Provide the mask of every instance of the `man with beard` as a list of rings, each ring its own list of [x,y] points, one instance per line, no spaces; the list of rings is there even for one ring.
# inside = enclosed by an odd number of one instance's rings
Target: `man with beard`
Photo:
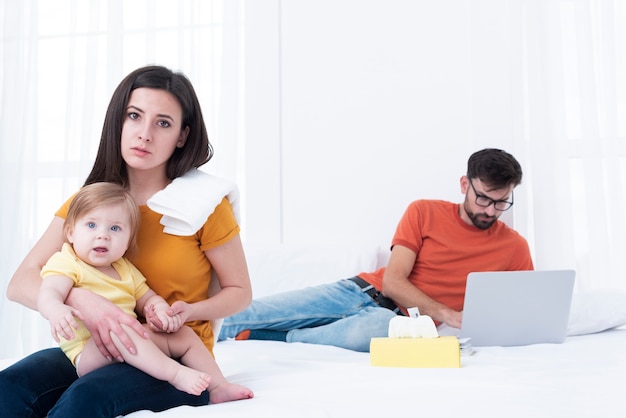
[[[369,351],[370,338],[387,336],[389,320],[396,315],[405,315],[407,308],[417,307],[422,314],[429,315],[438,325],[443,324],[455,328],[461,327],[466,278],[470,272],[491,271],[532,270],[533,264],[526,240],[498,219],[503,212],[511,208],[514,201],[513,190],[522,180],[522,168],[513,156],[499,149],[484,149],[471,155],[468,161],[467,173],[460,178],[461,192],[466,195],[462,204],[438,200],[418,200],[411,203],[400,220],[392,241],[390,258],[387,266],[370,273],[365,272],[341,281],[270,296],[256,300],[244,311],[225,319],[219,339],[260,339],[332,345],[358,351]]]

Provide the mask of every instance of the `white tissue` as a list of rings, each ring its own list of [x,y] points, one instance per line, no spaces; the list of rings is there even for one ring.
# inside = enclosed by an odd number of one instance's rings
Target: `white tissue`
[[[397,316],[391,319],[389,323],[388,336],[391,338],[435,338],[439,336],[436,327],[432,318],[426,315],[422,315],[416,318],[412,318],[403,316]]]

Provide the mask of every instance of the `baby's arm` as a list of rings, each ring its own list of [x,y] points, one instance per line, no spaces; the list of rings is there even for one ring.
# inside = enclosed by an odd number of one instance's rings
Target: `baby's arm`
[[[46,277],[43,281],[40,288],[38,296],[38,310],[50,323],[51,334],[55,341],[59,342],[59,336],[69,340],[74,339],[74,334],[73,329],[78,329],[80,325],[76,322],[75,317],[82,319],[82,314],[77,310],[65,304],[64,302],[74,284],[70,278],[59,275],[52,275]]]
[[[136,311],[139,315],[143,315],[146,319],[152,330],[163,332],[176,332],[183,324],[180,315],[171,315],[170,311],[170,305],[160,296],[150,289],[141,298],[137,300]]]

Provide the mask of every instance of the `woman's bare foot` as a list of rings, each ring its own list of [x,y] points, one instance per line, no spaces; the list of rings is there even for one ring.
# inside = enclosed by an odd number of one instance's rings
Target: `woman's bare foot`
[[[170,383],[179,390],[194,395],[199,395],[208,388],[210,382],[210,378],[207,374],[182,365],[178,370],[175,376]]]
[[[210,390],[209,398],[210,404],[214,404],[231,401],[247,399],[253,398],[254,396],[253,392],[249,389],[245,387],[240,385],[227,382],[221,384]]]

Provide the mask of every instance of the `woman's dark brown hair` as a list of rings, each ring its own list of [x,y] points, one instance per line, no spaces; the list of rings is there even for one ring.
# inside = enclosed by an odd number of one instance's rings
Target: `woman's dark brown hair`
[[[121,153],[121,138],[122,128],[126,115],[126,109],[132,91],[138,88],[149,88],[167,91],[175,97],[181,106],[183,120],[181,129],[190,128],[185,145],[180,148],[176,148],[167,165],[166,174],[172,180],[184,174],[193,168],[197,168],[209,161],[213,155],[213,149],[210,143],[199,102],[191,82],[181,73],[176,73],[167,68],[160,66],[148,66],[137,69],[124,78],[114,92],[111,99],[105,116],[100,143],[94,165],[84,184],[85,185],[97,182],[112,182],[126,187],[128,182],[126,166]]]

